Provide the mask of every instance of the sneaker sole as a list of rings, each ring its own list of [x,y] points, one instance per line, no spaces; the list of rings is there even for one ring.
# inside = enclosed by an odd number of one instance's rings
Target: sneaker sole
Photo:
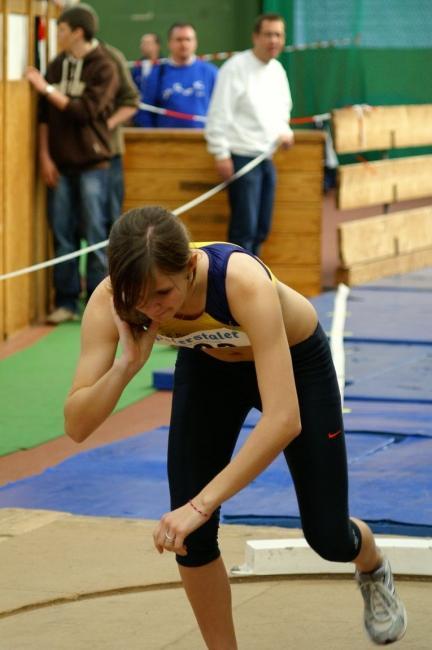
[[[381,641],[377,641],[373,639],[368,633],[365,628],[365,632],[367,639],[376,645],[389,645],[396,642],[400,640],[405,636],[407,628],[408,620],[406,609],[404,605],[402,604],[404,615],[404,619],[405,623],[403,628],[399,634],[395,639]]]

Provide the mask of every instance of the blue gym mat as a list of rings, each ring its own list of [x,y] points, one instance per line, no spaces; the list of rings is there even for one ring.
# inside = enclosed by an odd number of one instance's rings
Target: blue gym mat
[[[118,442],[81,453],[38,475],[0,488],[0,507],[20,507],[57,510],[84,515],[158,519],[169,507],[165,456],[168,430],[164,427]],[[375,525],[391,524],[393,532],[416,534],[432,534],[432,479],[430,468],[432,453],[432,438],[407,438],[400,440],[397,436],[360,433],[347,435],[347,445],[350,468],[351,511]],[[281,455],[269,468],[250,485],[223,506],[222,516],[226,521],[247,523],[284,521],[286,526],[298,520],[297,504],[290,476]],[[251,429],[245,426],[238,443],[239,447]]]
[[[345,399],[362,400],[405,402],[432,404],[432,346],[411,344],[372,343],[356,342],[347,341],[345,347],[346,377]],[[173,369],[163,369],[153,372],[153,381],[154,387],[160,390],[172,390],[173,384]]]
[[[346,432],[388,433],[409,436],[423,436],[432,438],[432,404],[420,404],[399,402],[359,401],[351,401],[347,399],[345,403],[344,423]],[[430,461],[432,466],[432,457]]]
[[[360,400],[424,403],[432,404],[432,346],[427,350],[406,350],[405,356],[392,349],[387,351],[390,356],[386,363],[384,362],[386,354],[380,350],[381,357],[377,355],[377,363],[371,362],[371,372],[367,371],[363,359],[363,376],[358,376],[355,367],[355,359],[351,358],[347,364],[348,372],[348,384],[345,389],[345,399]],[[358,358],[362,366],[361,352]],[[370,350],[365,356],[374,351]],[[393,348],[398,346],[388,346]]]
[[[387,342],[407,344],[412,343],[432,345],[432,304],[431,291],[400,291],[386,290],[374,291],[362,288],[351,288],[347,302],[347,313],[344,336],[347,341],[382,342]],[[321,322],[326,332],[330,332],[333,316],[335,292],[329,291],[310,300],[317,310]]]

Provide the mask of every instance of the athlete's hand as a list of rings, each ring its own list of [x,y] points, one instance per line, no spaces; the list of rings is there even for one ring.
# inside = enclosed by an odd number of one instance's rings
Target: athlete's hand
[[[153,320],[148,329],[135,333],[127,323],[120,318],[112,304],[112,310],[113,318],[119,334],[119,340],[122,351],[122,355],[116,360],[116,364],[124,366],[129,371],[134,374],[140,370],[147,361],[151,353],[158,331],[159,323]]]
[[[153,534],[154,544],[159,553],[166,551],[170,551],[182,556],[187,555],[187,548],[184,542],[185,538],[201,526],[208,521],[208,516],[202,514],[192,507],[189,502],[183,506],[163,515],[155,529]]]

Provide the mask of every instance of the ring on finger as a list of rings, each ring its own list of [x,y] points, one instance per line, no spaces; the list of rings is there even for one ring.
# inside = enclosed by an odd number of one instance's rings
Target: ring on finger
[[[174,542],[175,536],[171,537],[168,533],[169,532],[165,532],[165,540],[170,543]]]

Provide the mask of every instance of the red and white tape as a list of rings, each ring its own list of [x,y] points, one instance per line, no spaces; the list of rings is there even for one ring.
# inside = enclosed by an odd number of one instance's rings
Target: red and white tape
[[[198,121],[204,124],[206,121],[206,116],[185,113],[159,107],[141,102],[140,101],[139,108],[146,111],[161,115],[165,115],[191,121]],[[306,117],[291,118],[290,123],[293,124],[320,123],[330,119],[331,115],[330,112]]]

